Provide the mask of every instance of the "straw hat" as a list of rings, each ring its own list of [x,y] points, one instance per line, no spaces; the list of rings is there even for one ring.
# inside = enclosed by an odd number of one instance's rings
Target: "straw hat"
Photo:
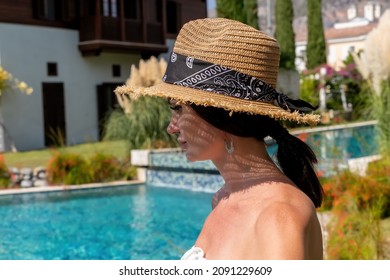
[[[278,43],[275,39],[254,28],[237,21],[221,18],[206,18],[188,22],[181,29],[176,40],[170,60],[163,78],[163,82],[152,87],[135,89],[129,86],[121,86],[114,91],[118,94],[147,95],[173,99],[179,102],[192,103],[199,105],[223,108],[231,112],[245,112],[251,114],[267,115],[275,119],[288,120],[313,125],[319,122],[320,116],[312,114],[305,114],[316,109],[308,103],[301,100],[293,100],[275,90],[278,75],[280,51]]]

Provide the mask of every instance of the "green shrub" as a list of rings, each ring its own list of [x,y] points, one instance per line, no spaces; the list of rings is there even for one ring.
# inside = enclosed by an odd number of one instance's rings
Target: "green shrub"
[[[83,156],[76,154],[72,154],[64,152],[54,152],[54,155],[49,162],[47,169],[47,179],[49,183],[54,184],[64,184],[68,185],[79,184],[91,183],[93,180],[92,172],[90,170],[88,162]]]
[[[382,159],[375,161],[369,163],[366,172],[367,176],[376,182],[376,186],[373,187],[384,196],[383,197],[385,202],[383,212],[383,217],[390,217],[390,157],[383,157]]]
[[[10,186],[11,184],[11,176],[7,166],[6,166],[3,155],[0,154],[0,188],[6,188]]]
[[[370,208],[363,211],[347,212],[341,212],[334,216],[329,226],[327,245],[327,259],[348,260],[364,260],[381,259],[383,256],[383,240],[379,216],[381,209]],[[382,205],[376,205],[380,208]]]
[[[330,259],[379,259],[383,258],[385,254],[383,250],[384,239],[382,235],[381,222],[382,219],[390,216],[390,162],[389,158],[382,158],[384,159],[369,163],[365,177],[353,173],[347,170],[339,173],[338,175],[327,178],[321,178],[325,194],[324,204],[321,209],[331,211],[333,219],[328,228],[327,257]]]
[[[389,175],[385,172],[389,172],[390,165],[386,166],[379,163],[373,164],[368,169],[367,176],[360,176],[347,170],[340,172],[338,175],[321,179],[325,195],[322,210],[350,211],[350,199],[354,199],[353,204],[357,209],[359,211],[374,208],[379,200],[390,201],[390,188]],[[390,207],[386,202],[383,206],[381,217],[384,218],[390,216]]]
[[[123,179],[125,172],[122,165],[119,161],[115,156],[102,153],[95,153],[90,160],[90,168],[92,173],[93,181],[96,182],[103,182],[112,181],[120,179]]]
[[[320,104],[319,103],[319,81],[314,78],[314,75],[302,75],[300,81],[300,99],[302,99],[314,105]]]
[[[95,182],[105,182],[119,180],[128,180],[136,178],[136,168],[130,164],[130,160],[126,158],[123,162],[112,155],[99,152],[96,153],[89,158],[86,158],[81,155],[55,151],[47,167],[47,179],[50,184],[65,184],[69,185],[78,184],[83,184]]]

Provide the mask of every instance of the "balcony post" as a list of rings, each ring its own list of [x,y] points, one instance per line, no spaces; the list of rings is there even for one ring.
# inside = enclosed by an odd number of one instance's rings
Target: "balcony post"
[[[120,35],[121,41],[126,41],[125,25],[124,10],[124,0],[119,0],[119,7],[120,15],[119,13],[120,29]]]
[[[99,0],[95,0],[96,6],[95,23],[95,36],[97,40],[101,39],[101,1]]]
[[[146,42],[147,37],[147,33],[148,15],[147,13],[148,9],[148,1],[141,1],[141,13],[142,31],[142,35],[141,42]]]

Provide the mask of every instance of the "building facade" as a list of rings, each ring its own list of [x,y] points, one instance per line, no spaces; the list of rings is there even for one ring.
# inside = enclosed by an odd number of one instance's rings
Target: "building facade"
[[[350,52],[358,52],[364,48],[364,43],[368,35],[377,25],[380,18],[383,14],[385,10],[382,4],[373,1],[371,2],[363,3],[359,5],[355,4],[351,5],[346,11],[347,20],[343,22],[338,22],[329,28],[325,28],[324,32],[327,48],[327,64],[338,70],[344,66],[343,62],[348,56]],[[305,70],[307,36],[306,32],[296,33],[296,66],[299,71]]]
[[[139,60],[167,53],[181,26],[190,20],[207,16],[206,0],[22,0],[14,1],[0,0],[0,63],[2,67],[32,87],[34,91],[31,95],[27,96],[14,92],[6,92],[0,96],[0,152],[10,150],[13,146],[22,151],[44,148],[52,145],[61,138],[68,145],[97,141],[101,136],[104,118],[117,102],[113,90],[116,86],[124,84],[129,76],[132,63],[138,65]]]

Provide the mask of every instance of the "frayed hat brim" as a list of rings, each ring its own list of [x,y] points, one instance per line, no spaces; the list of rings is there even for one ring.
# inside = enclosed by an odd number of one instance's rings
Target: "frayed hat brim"
[[[115,88],[115,94],[125,94],[130,96],[130,98],[136,98],[142,95],[159,97],[168,99],[170,98],[180,102],[204,106],[210,106],[225,109],[231,113],[238,112],[252,114],[256,114],[268,116],[274,119],[286,121],[292,121],[298,123],[307,124],[313,126],[320,122],[320,115],[314,114],[303,114],[296,111],[294,112],[290,112],[270,103],[249,101],[212,92],[200,90],[162,82],[154,86],[146,88],[136,88],[126,85]]]

